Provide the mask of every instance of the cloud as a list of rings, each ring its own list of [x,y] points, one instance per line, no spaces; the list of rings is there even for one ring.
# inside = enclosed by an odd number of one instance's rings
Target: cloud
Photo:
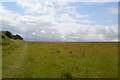
[[[46,32],[42,30],[41,32],[42,34],[46,34]]]
[[[105,21],[109,23],[113,22],[114,21],[109,19],[107,20]]]
[[[109,13],[114,14],[118,14],[118,8],[107,8],[108,12]]]
[[[64,2],[119,2],[119,0],[54,0],[52,1]]]
[[[57,28],[62,35],[64,36],[64,40],[111,40],[115,39],[116,41],[117,37],[118,31],[117,32],[118,27],[114,25],[115,26],[108,26],[94,25],[95,26],[89,25],[76,24],[72,23],[63,23],[65,24],[61,24],[57,25]]]
[[[37,3],[33,2],[35,3],[29,2],[19,2],[18,0],[17,5],[24,9],[26,14],[37,15],[43,15],[40,17],[44,17],[44,20],[46,17],[46,19],[50,18],[48,19],[55,21],[56,18],[58,21],[67,22],[76,22],[87,23],[91,23],[91,21],[89,20],[83,20],[80,18],[88,17],[90,16],[88,15],[84,15],[77,13],[75,8],[74,6],[70,6],[69,3],[65,2],[60,2],[56,3],[54,2],[50,2],[46,1],[46,2]],[[80,19],[78,20],[79,17]],[[72,10],[72,14],[71,12]]]
[[[47,0],[45,1],[54,2],[119,2],[119,0]],[[42,2],[46,0],[44,0],[27,0],[29,2]],[[0,0],[3,2],[15,2],[19,0],[17,0]],[[25,0],[20,0],[18,1],[24,2]]]
[[[78,23],[91,23],[93,21],[89,20],[82,20],[78,18],[80,17],[75,18],[66,13],[64,13],[60,15],[59,16],[57,19],[58,21],[63,22]]]
[[[49,2],[45,2],[39,3],[41,2],[37,3],[39,2],[22,2],[18,1],[17,4],[19,6],[24,9],[26,14],[50,14],[50,15],[54,14],[54,10],[53,6],[54,6],[52,2],[51,3]]]
[[[77,19],[73,16],[72,17],[68,10],[73,10],[74,12],[74,13],[72,14],[76,14],[80,15],[82,14],[75,13],[74,9],[74,7],[70,8],[70,6],[66,7],[65,7],[65,11],[62,12],[64,13],[59,13],[59,15],[55,14],[56,13],[57,13],[56,9],[53,7],[51,8],[54,8],[55,13],[49,13],[49,11],[44,11],[47,12],[48,12],[48,14],[38,15],[32,15],[34,13],[38,13],[36,12],[27,11],[27,14],[25,15],[21,15],[12,11],[8,10],[1,6],[0,7],[0,16],[2,16],[2,18],[0,18],[1,23],[2,21],[3,30],[9,30],[15,33],[22,35],[22,37],[26,40],[49,40],[70,41],[88,40],[116,40],[118,39],[117,34],[118,36],[118,26],[115,25],[111,26],[94,25],[80,24],[83,23],[87,23],[90,21],[88,20]],[[28,3],[20,6],[27,10],[28,9],[34,9],[29,7],[33,5],[33,3],[31,4]],[[65,4],[63,5],[61,5],[61,7],[57,10],[60,11],[63,7],[63,6],[67,6],[69,4]],[[45,4],[50,5],[48,6],[53,6],[53,4],[52,3],[50,4],[46,2]],[[37,12],[40,13],[45,12],[43,11]],[[84,17],[84,18],[89,16],[87,16],[83,15]],[[37,6],[38,9],[42,8]],[[40,4],[38,3],[37,5],[41,5],[41,2]],[[22,6],[27,6],[27,8],[25,7]],[[78,21],[79,23],[79,24],[77,23]],[[36,4],[35,2],[34,4]],[[42,7],[44,7],[43,5]],[[68,12],[66,12],[67,10]],[[31,15],[29,15],[30,13]]]

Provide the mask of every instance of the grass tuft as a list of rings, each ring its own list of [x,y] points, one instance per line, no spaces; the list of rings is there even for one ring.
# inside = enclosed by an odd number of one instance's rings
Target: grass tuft
[[[63,73],[61,76],[61,78],[68,79],[72,79],[73,77],[71,73],[67,72],[68,73]]]

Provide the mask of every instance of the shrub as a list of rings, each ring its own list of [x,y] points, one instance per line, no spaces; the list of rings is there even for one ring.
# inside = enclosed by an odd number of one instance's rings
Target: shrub
[[[57,51],[55,52],[59,52],[61,51]]]
[[[74,78],[73,77],[71,73],[65,73],[61,75],[61,78],[70,79]]]
[[[14,35],[14,39],[17,40],[15,39],[23,40],[23,39],[20,35],[16,34],[18,35]]]
[[[9,31],[1,31],[1,35],[2,33],[1,37],[2,39],[6,39],[7,36],[8,38],[16,40],[16,39],[23,40],[23,38],[19,35],[18,34],[14,35]],[[6,37],[5,38],[5,36],[6,36]]]
[[[71,53],[73,52],[68,52]]]
[[[12,33],[9,31],[2,31],[2,33],[3,33],[8,37],[12,39],[13,37]]]

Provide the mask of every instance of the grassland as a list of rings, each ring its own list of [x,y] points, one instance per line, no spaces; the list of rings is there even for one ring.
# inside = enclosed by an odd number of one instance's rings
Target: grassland
[[[2,77],[2,46],[0,46],[0,80]]]
[[[3,54],[2,52],[3,64],[3,73],[2,71],[3,78],[61,78],[65,77],[80,78],[116,78],[118,74],[118,43],[116,42],[71,42],[27,42],[19,40],[15,41],[16,40],[13,40],[9,43],[11,44],[4,45],[2,46]]]

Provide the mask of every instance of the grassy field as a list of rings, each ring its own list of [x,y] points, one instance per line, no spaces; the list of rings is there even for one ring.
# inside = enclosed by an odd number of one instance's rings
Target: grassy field
[[[26,42],[18,40],[16,41],[12,40],[10,44],[5,45],[4,44],[2,48],[3,52],[2,54],[3,62],[3,73],[2,71],[3,78],[63,78],[67,77],[78,78],[116,78],[118,74],[118,43],[116,42],[78,42],[80,43],[74,42]]]
[[[0,80],[2,77],[2,46],[0,46]]]

